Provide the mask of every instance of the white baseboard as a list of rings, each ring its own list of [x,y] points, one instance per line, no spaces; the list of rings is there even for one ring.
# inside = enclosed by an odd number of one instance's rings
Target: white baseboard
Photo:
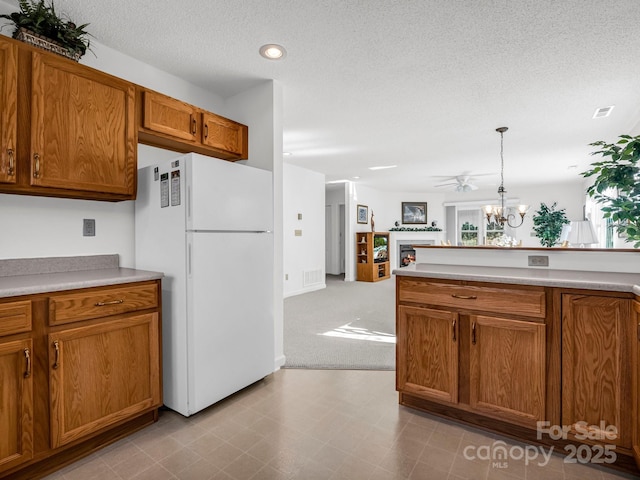
[[[324,283],[320,283],[322,284],[318,284],[314,285],[298,290],[292,292],[288,292],[284,293],[283,297],[285,298],[315,291],[320,290],[326,288],[326,284]]]
[[[286,356],[284,355],[282,355],[275,358],[274,365],[275,366],[274,371],[276,371],[280,369],[285,363],[286,361]]]

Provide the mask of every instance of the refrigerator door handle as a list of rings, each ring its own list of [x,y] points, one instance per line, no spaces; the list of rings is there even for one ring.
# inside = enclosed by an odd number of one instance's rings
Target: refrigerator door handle
[[[189,242],[187,246],[187,273],[189,277],[191,277],[192,271],[192,246],[190,242]]]
[[[188,220],[191,220],[192,214],[191,207],[192,203],[191,188],[190,184],[187,188],[187,216]]]

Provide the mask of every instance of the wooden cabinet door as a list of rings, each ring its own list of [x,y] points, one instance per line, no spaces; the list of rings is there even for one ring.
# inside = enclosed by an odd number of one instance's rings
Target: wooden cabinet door
[[[399,306],[397,320],[397,390],[418,395],[427,399],[451,403],[458,403],[458,359],[459,353],[458,330],[458,315],[452,312],[404,306]]]
[[[135,89],[133,84],[50,54],[32,52],[31,164],[31,185],[91,192],[107,193],[135,198],[136,159],[137,151],[135,117]]]
[[[193,106],[170,97],[154,92],[148,91],[144,91],[143,124],[144,128],[190,142],[195,142],[199,141],[199,111]]]
[[[483,316],[470,316],[470,406],[479,412],[501,419],[535,429],[537,420],[544,420],[545,414],[545,325],[540,323]]]
[[[6,470],[29,460],[33,457],[33,384],[31,370],[33,349],[32,348],[32,341],[30,339],[16,341],[0,342],[0,413],[0,471]]]
[[[636,335],[631,308],[632,300],[607,296],[563,294],[562,302],[562,425],[574,425],[578,422],[586,422],[592,435],[606,435],[599,426],[615,426],[619,434],[617,439],[608,439],[600,443],[631,447],[632,414],[631,391],[631,360],[632,342]]]
[[[53,449],[66,444],[161,404],[158,313],[149,313],[61,331],[49,335],[50,361],[50,391],[51,441]]]
[[[17,49],[15,45],[0,41],[0,183],[16,183],[16,146],[17,124]]]
[[[640,467],[640,364],[640,302],[637,296],[633,304],[633,318],[636,328],[636,333],[633,341],[634,347],[632,353],[632,382],[634,391],[632,395],[633,407],[634,426],[632,436],[632,452],[639,469]]]
[[[203,127],[202,136],[202,143],[207,146],[216,149],[234,156],[238,159],[244,159],[248,158],[248,127],[228,119],[219,116],[209,112],[202,112],[202,123]]]

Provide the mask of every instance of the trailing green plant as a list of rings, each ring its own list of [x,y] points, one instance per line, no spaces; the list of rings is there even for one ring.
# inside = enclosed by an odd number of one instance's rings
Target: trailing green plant
[[[570,223],[566,216],[565,209],[556,210],[557,203],[555,201],[550,207],[543,203],[540,204],[540,208],[533,217],[534,231],[536,235],[540,240],[541,246],[551,247],[558,243],[562,230],[563,225]]]
[[[62,18],[56,13],[53,1],[48,5],[44,0],[19,0],[20,11],[9,14],[0,15],[0,18],[11,20],[15,26],[14,38],[21,28],[25,29],[54,41],[72,53],[79,53],[83,56],[90,47],[90,34],[84,29],[90,24],[77,25],[70,20]]]
[[[609,144],[603,141],[598,141],[588,145],[601,148],[590,155],[601,155],[605,159],[591,164],[593,168],[581,173],[585,177],[594,177],[594,183],[587,190],[587,194],[602,206],[603,217],[610,219],[618,233],[626,235],[628,241],[634,242],[634,248],[640,248],[640,168],[638,164],[640,160],[640,136],[620,135],[618,141],[614,144]]]

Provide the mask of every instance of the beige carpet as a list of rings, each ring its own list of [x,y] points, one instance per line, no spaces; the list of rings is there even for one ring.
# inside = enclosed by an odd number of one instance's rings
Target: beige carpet
[[[363,282],[345,282],[342,276],[327,275],[327,289],[287,298],[284,302],[284,351],[286,358],[285,368],[356,369],[391,370],[395,369],[395,277],[375,283]]]

